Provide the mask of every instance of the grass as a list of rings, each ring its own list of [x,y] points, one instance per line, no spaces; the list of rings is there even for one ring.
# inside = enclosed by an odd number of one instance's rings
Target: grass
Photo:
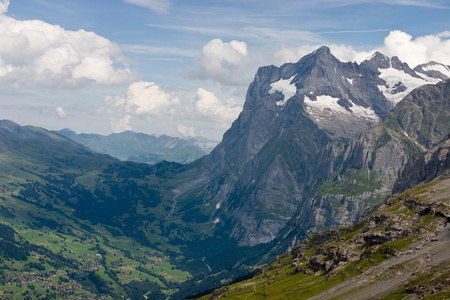
[[[102,280],[112,286],[116,292],[123,293],[122,286],[133,280],[143,281],[148,280],[156,283],[164,289],[167,289],[166,282],[183,282],[191,278],[190,273],[178,269],[170,263],[170,259],[160,250],[143,246],[132,239],[123,236],[115,237],[101,225],[88,224],[95,232],[85,232],[82,228],[75,225],[69,217],[54,211],[50,212],[42,208],[36,207],[30,216],[28,205],[16,199],[7,196],[7,194],[2,194],[6,200],[1,202],[3,206],[14,211],[16,218],[5,218],[2,223],[15,229],[19,238],[31,244],[42,246],[51,251],[63,255],[80,263],[82,270],[90,271],[90,266],[98,266],[96,273]],[[3,265],[7,267],[7,272],[24,279],[30,273],[43,274],[55,269],[50,265],[51,259],[33,252],[26,262],[10,261],[3,261]],[[33,229],[27,224],[34,220],[35,216],[52,219],[64,224],[71,224],[72,235],[45,227]],[[15,295],[25,293],[26,287],[19,285],[0,285],[0,290],[11,289]],[[25,272],[24,265],[29,262],[40,263],[46,268],[42,271],[32,270]],[[34,282],[35,292],[45,293],[47,289],[44,281]],[[64,268],[58,268],[56,275],[57,279],[71,269]],[[116,274],[120,285],[106,272],[106,268],[113,270]],[[101,248],[105,251],[101,258],[97,257],[98,250],[95,246],[101,242]],[[136,270],[140,267],[144,267],[152,271],[155,275]],[[75,291],[70,297],[74,297],[83,293]],[[165,278],[165,283],[160,280],[158,276]],[[55,284],[59,284],[59,280],[54,280]],[[104,243],[105,239],[109,242]]]
[[[347,169],[342,173],[336,175],[328,181],[325,182],[317,188],[317,194],[321,194],[342,195],[348,197],[358,196],[366,192],[372,192],[382,187],[382,182],[378,179],[380,179],[380,174],[372,170],[366,169],[361,170],[353,169]],[[370,201],[377,201],[374,199]]]

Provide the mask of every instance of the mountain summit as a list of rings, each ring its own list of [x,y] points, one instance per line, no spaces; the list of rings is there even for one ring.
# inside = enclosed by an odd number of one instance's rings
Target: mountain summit
[[[280,67],[270,66],[260,68],[249,87],[242,113],[225,134],[222,141],[211,153],[199,162],[199,177],[185,185],[177,199],[189,203],[194,195],[189,192],[198,191],[195,198],[201,198],[207,206],[201,208],[202,213],[209,216],[214,229],[220,228],[221,234],[236,239],[241,246],[252,246],[273,241],[298,212],[302,218],[302,232],[306,233],[309,228],[353,223],[374,205],[381,202],[389,193],[396,178],[396,173],[412,153],[422,150],[415,147],[416,140],[396,131],[404,129],[400,127],[384,135],[383,125],[371,127],[386,118],[400,119],[400,115],[390,116],[390,112],[404,95],[420,85],[439,82],[445,73],[430,73],[426,76],[413,70],[396,57],[390,58],[378,52],[361,64],[339,61],[327,47],[321,47],[296,63],[285,64]],[[389,175],[378,168],[385,163],[375,164],[358,156],[365,153],[377,161],[382,158],[388,161],[385,145],[400,150],[392,152],[399,156],[401,163],[388,166]],[[328,199],[326,185],[320,184],[329,181],[330,187],[337,184],[335,180],[350,181],[363,186],[357,189],[350,186],[350,191]],[[312,216],[305,216],[315,205],[308,200],[316,197],[319,190],[322,197]],[[363,195],[374,197],[373,203],[363,201]],[[444,120],[448,116],[439,114],[437,122]],[[404,148],[402,140],[408,140],[411,146]],[[336,201],[342,202],[332,208],[327,206]],[[438,114],[439,108],[427,106]],[[410,131],[416,130],[415,124],[410,124]],[[431,139],[436,143],[440,137],[436,136]],[[373,143],[375,148],[366,148]],[[316,214],[316,220],[310,220]]]

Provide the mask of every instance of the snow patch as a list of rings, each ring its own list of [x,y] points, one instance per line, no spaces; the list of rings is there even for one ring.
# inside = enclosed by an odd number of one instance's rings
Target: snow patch
[[[400,70],[393,68],[388,68],[386,69],[379,69],[380,75],[379,77],[386,82],[386,86],[380,85],[378,87],[385,97],[395,105],[399,102],[408,94],[414,89],[422,85],[430,83],[426,79],[414,77]],[[400,82],[406,87],[406,91],[395,93],[393,87]]]
[[[217,218],[213,221],[213,224],[216,224],[220,222],[220,220],[221,219]]]
[[[219,203],[216,204],[216,208],[217,210],[220,209],[221,205],[220,201]]]
[[[377,122],[380,120],[378,115],[370,108],[366,108],[362,106],[357,105],[350,100],[352,107],[349,108],[352,110],[353,114],[359,117],[370,120],[376,122]]]
[[[447,66],[440,64],[432,64],[434,65],[429,65],[421,68],[425,71],[437,71],[450,78],[450,70]]]
[[[353,79],[346,78],[349,83],[353,85]]]
[[[308,106],[307,111],[312,114],[311,108],[315,108],[321,110],[328,109],[342,114],[351,115],[370,120],[374,122],[378,122],[379,118],[377,114],[370,108],[366,108],[362,106],[357,105],[350,100],[351,105],[350,109],[351,111],[346,110],[345,108],[338,104],[339,98],[334,98],[328,95],[322,95],[316,97],[316,101],[312,100],[307,96],[304,97],[304,103]],[[315,119],[318,121],[320,119]]]
[[[434,84],[436,84],[442,80],[438,78],[433,78],[428,76],[425,74],[418,72],[415,73],[417,74],[421,77],[426,81],[429,83]]]
[[[344,113],[349,113],[346,109],[338,104],[339,98],[334,98],[328,95],[322,95],[316,97],[316,101],[310,99],[309,97],[305,96],[304,99],[305,104],[311,107],[321,109],[319,110],[329,109],[337,112]]]
[[[269,90],[269,94],[272,94],[276,92],[281,92],[284,96],[283,100],[276,103],[279,106],[284,106],[290,98],[294,96],[295,95],[297,90],[296,85],[291,83],[294,78],[297,75],[293,75],[291,78],[287,79],[281,79],[278,81],[270,84],[271,89]]]

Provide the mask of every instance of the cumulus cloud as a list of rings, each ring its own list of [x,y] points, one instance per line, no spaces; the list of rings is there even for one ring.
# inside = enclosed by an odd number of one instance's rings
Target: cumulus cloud
[[[162,90],[159,86],[152,82],[147,82],[141,81],[132,83],[129,87],[126,96],[117,96],[113,98],[109,97],[105,100],[113,106],[116,111],[124,112],[131,115],[157,115],[161,113],[172,113],[172,110],[175,105],[179,104],[179,98]]]
[[[233,121],[237,118],[242,109],[242,107],[235,104],[233,100],[230,99],[227,103],[223,103],[215,94],[206,90],[202,88],[197,89],[196,99],[195,106],[196,110],[201,116],[217,120],[224,123],[229,125]]]
[[[162,117],[172,115],[174,114],[175,107],[180,103],[179,98],[171,93],[166,92],[153,82],[147,82],[142,81],[132,83],[128,88],[126,95],[122,95],[113,97],[109,96],[105,98],[105,104],[107,107],[107,112],[116,116],[111,118],[111,124],[114,131],[132,130],[131,124],[134,117],[137,117],[150,120],[153,117]]]
[[[200,55],[196,57],[195,62],[196,64],[195,69],[191,70],[188,74],[189,77],[197,78],[205,80],[211,80],[225,85],[238,86],[246,85],[250,82],[251,78],[248,74],[248,70],[252,63],[253,59],[249,56],[246,43],[234,40],[228,43],[224,42],[220,39],[213,39],[204,46]]]
[[[39,20],[18,21],[3,14],[0,18],[0,71],[0,82],[12,85],[35,84],[53,87],[57,86],[70,87],[77,87],[92,82],[102,85],[111,85],[120,84],[131,81],[133,76],[118,45],[94,33],[82,30],[74,31],[68,31],[56,25],[52,25]],[[6,12],[9,2],[3,0],[0,4],[0,11]]]
[[[154,83],[141,81],[131,84],[124,95],[105,97],[103,111],[110,115],[110,126],[116,132],[127,130],[161,133],[177,136],[188,136],[192,137],[200,135],[219,140],[223,133],[237,117],[242,109],[242,105],[236,104],[233,99],[222,101],[212,92],[199,87],[195,92],[179,89],[168,91],[168,88],[162,88]]]
[[[62,107],[57,107],[55,110],[57,114],[60,119],[63,119],[67,117],[67,114]]]
[[[114,118],[111,118],[110,121],[111,126],[114,132],[118,133],[119,132],[127,131],[128,130],[132,130],[132,128],[130,124],[132,117],[131,115],[126,115],[124,116],[118,120]]]
[[[410,67],[414,67],[425,62],[434,61],[450,65],[450,40],[446,39],[450,37],[450,32],[448,31],[435,35],[430,35],[418,37],[413,40],[412,36],[404,32],[396,30],[391,32],[384,40],[384,45],[379,51],[389,56],[398,56],[403,61],[407,63]]]
[[[170,7],[170,1],[166,0],[124,0],[125,3],[135,4],[136,5],[147,8],[158,13],[163,13],[167,12]]]

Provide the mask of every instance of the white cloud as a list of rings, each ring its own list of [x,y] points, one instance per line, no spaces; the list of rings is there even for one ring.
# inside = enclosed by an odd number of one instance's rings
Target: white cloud
[[[188,76],[205,80],[211,80],[226,85],[237,86],[246,85],[251,81],[251,77],[248,74],[249,66],[252,66],[252,58],[249,56],[246,43],[234,40],[228,43],[224,42],[220,39],[213,39],[204,46],[201,53],[196,59],[196,68],[192,70],[188,73]]]
[[[173,107],[179,104],[179,98],[162,90],[159,86],[152,82],[139,81],[131,84],[128,89],[126,96],[119,96],[112,98],[107,98],[106,101],[117,111],[126,113],[132,115],[154,115],[172,113],[173,111]]]
[[[283,46],[278,49],[272,53],[269,53],[268,57],[266,58],[270,63],[275,65],[280,66],[285,63],[292,63],[296,62],[306,55],[317,49],[320,45],[304,45],[299,47],[287,47]]]
[[[132,116],[130,115],[126,115],[124,116],[118,120],[114,119],[116,118],[111,118],[110,121],[111,126],[114,132],[118,133],[119,132],[127,131],[128,130],[132,130],[130,123],[132,118]]]
[[[450,40],[446,39],[450,36],[450,32],[448,31],[435,35],[430,35],[418,37],[413,40],[412,36],[404,32],[396,30],[391,32],[385,39],[384,45],[379,51],[388,56],[398,56],[403,61],[407,63],[410,67],[414,67],[425,62],[434,61],[450,65]]]
[[[63,119],[67,117],[67,114],[62,107],[57,107],[55,110],[57,114],[60,119]]]
[[[0,71],[0,83],[13,85],[34,84],[55,87],[77,87],[92,82],[102,85],[112,85],[125,83],[131,81],[133,74],[129,69],[118,45],[94,33],[82,30],[74,31],[68,31],[56,25],[52,25],[38,20],[21,21],[2,15],[0,19]],[[0,4],[0,11],[8,9],[5,1]]]
[[[188,127],[181,124],[178,124],[177,127],[178,130],[182,135],[183,136],[195,137],[195,131],[193,127]]]
[[[229,128],[231,124],[238,116],[242,109],[242,105],[236,104],[233,99],[222,101],[212,92],[199,88],[194,92],[183,89],[175,89],[170,91],[169,88],[163,88],[151,82],[135,82],[129,86],[126,94],[112,97],[106,97],[102,111],[110,116],[110,126],[116,132],[131,130],[158,134],[162,133],[174,136],[206,136],[213,139],[220,139],[225,129]]]
[[[125,3],[135,4],[136,5],[147,8],[158,13],[166,13],[169,9],[171,5],[170,6],[170,1],[166,0],[124,0]]]
[[[126,130],[132,130],[131,124],[135,117],[138,117],[144,120],[150,121],[152,117],[159,118],[163,118],[174,114],[174,110],[180,103],[179,98],[174,95],[163,90],[153,82],[147,82],[142,81],[132,83],[128,88],[126,95],[111,97],[109,96],[105,98],[106,112],[115,116],[111,117],[111,125],[114,131],[118,132]]]
[[[237,118],[239,114],[242,110],[242,107],[235,104],[233,100],[230,99],[227,103],[222,103],[222,101],[217,98],[214,93],[208,91],[200,87],[197,91],[196,98],[195,107],[197,112],[201,115],[208,118],[214,119],[218,121],[228,125]]]
[[[437,36],[441,38],[450,38],[450,31],[446,31],[439,33]]]

